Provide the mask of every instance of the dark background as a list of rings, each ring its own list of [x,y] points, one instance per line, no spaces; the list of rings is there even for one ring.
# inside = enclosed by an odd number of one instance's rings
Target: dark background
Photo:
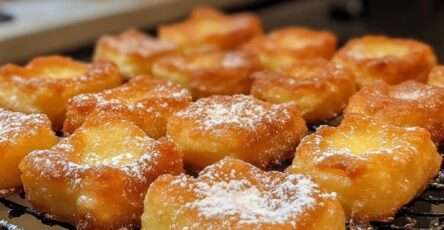
[[[318,29],[324,29],[333,31],[338,35],[341,46],[350,38],[360,36],[366,34],[382,34],[390,36],[413,38],[427,43],[433,46],[440,61],[444,61],[444,0],[296,0],[292,1],[284,0],[266,1],[258,1],[252,4],[247,4],[230,7],[229,9],[223,9],[227,12],[250,11],[259,15],[262,19],[266,31],[270,31],[277,28],[293,25],[306,26]],[[91,55],[93,48],[93,43],[66,53],[76,57],[85,59]],[[151,33],[155,34],[155,28],[142,28]],[[177,20],[183,19],[187,15],[178,15]]]

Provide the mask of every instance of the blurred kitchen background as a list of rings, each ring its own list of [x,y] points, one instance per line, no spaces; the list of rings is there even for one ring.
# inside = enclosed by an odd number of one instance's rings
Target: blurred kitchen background
[[[154,34],[156,25],[181,19],[185,17],[195,5],[213,5],[228,12],[251,11],[258,14],[263,20],[264,26],[268,30],[288,25],[298,25],[331,30],[338,34],[341,44],[349,38],[369,33],[385,34],[395,36],[415,38],[431,44],[435,49],[441,61],[444,61],[444,0],[289,0],[107,0],[0,0],[0,63],[13,62],[21,62],[37,55],[52,53],[61,53],[84,59],[88,59],[93,51],[92,47],[96,38],[105,33],[119,32],[131,27],[137,27]]]

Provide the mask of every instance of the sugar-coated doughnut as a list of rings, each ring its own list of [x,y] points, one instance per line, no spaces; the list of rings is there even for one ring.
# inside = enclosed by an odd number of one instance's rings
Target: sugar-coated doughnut
[[[117,68],[114,64],[104,61],[100,61],[89,64],[75,61],[69,58],[58,56],[48,56],[34,59],[24,67],[8,64],[0,68],[0,106],[15,111],[30,113],[40,112],[46,114],[52,122],[53,127],[57,129],[61,128],[65,117],[66,105],[69,98],[78,94],[92,92],[96,92],[108,88],[115,87],[121,83],[121,77]]]
[[[409,81],[393,86],[383,83],[376,84],[362,88],[360,91],[350,98],[350,101],[344,112],[345,114],[356,113],[370,116],[383,122],[406,127],[418,126],[426,129],[431,133],[432,139],[436,142],[441,142],[444,138],[444,89],[439,87],[425,84],[413,81]]]
[[[191,96],[189,91],[173,83],[153,78],[147,75],[141,75],[132,79],[127,83],[119,87],[92,94],[83,94],[73,97],[68,104],[66,117],[63,130],[66,133],[71,133],[83,123],[86,117],[92,113],[103,111],[110,113],[118,114],[134,122],[147,133],[149,137],[158,138],[164,136],[166,132],[166,124],[169,117],[174,113],[186,107],[191,101]]]
[[[314,133],[305,137],[297,148],[292,165],[287,171],[291,173],[302,173],[312,176],[322,189],[336,193],[348,216],[360,221],[379,220],[388,220],[393,217],[397,210],[410,201],[427,186],[430,181],[439,173],[441,158],[429,134],[424,128],[412,127],[405,128],[392,125],[359,115],[346,115],[339,127],[331,127],[323,126]]]
[[[204,97],[216,94],[230,95],[237,94],[245,94],[249,93],[251,87],[252,81],[250,74],[255,71],[260,69],[261,65],[259,61],[254,55],[241,51],[210,51],[188,54],[178,54],[166,56],[160,59],[154,63],[152,68],[153,74],[156,78],[164,79],[178,83],[190,89],[194,98]]]
[[[337,52],[333,60],[345,66],[351,70],[356,77],[356,81],[360,87],[371,84],[375,82],[383,81],[390,84],[397,84],[409,80],[413,80],[421,82],[426,82],[428,73],[437,63],[436,57],[431,47],[426,44],[410,39],[393,38],[389,37],[369,35],[363,37],[350,40],[346,45]]]
[[[216,9],[205,7],[198,7],[193,10],[189,19],[178,23],[158,27],[158,35],[160,39],[176,44],[179,48],[185,52],[196,52],[220,49],[232,49],[240,46],[254,37],[262,34],[262,25],[259,17],[248,13],[239,13],[230,15],[226,15]]]
[[[305,123],[298,110],[294,104],[287,104],[273,105],[245,95],[235,95],[233,96],[214,96],[200,99],[171,117],[167,125],[167,135],[184,154],[185,163],[191,170],[198,170],[221,159],[226,156],[230,156],[244,160],[262,168],[279,163],[292,157],[295,148],[307,130]]]
[[[0,175],[0,190],[7,189],[15,188],[21,186],[20,174],[18,166],[24,156],[33,150],[44,149],[49,148],[57,142],[57,138],[51,128],[51,124],[48,118],[42,114],[27,114],[0,109]]]
[[[178,230],[182,229],[197,230],[211,229],[216,230],[251,229],[264,230],[268,229],[283,230],[338,230],[345,229],[345,222],[344,213],[339,203],[333,195],[320,192],[318,187],[310,178],[300,174],[292,175],[274,171],[264,172],[245,162],[231,158],[226,158],[208,167],[200,173],[197,179],[184,174],[177,176],[165,175],[158,178],[151,186],[145,199],[145,209],[142,218],[142,230]]]
[[[97,43],[94,55],[94,60],[106,60],[114,62],[118,66],[120,71],[125,77],[130,78],[142,74],[150,74],[153,61],[162,56],[173,52],[177,47],[173,44],[168,42],[155,39],[135,29],[131,29],[117,36],[105,35],[100,38]]]
[[[118,116],[102,113],[95,116],[89,116],[80,128],[79,128],[70,136],[61,140],[58,144],[47,150],[34,151],[27,155],[20,165],[21,177],[26,197],[35,209],[48,213],[55,218],[75,225],[77,229],[136,229],[140,224],[140,217],[143,211],[143,199],[149,186],[159,175],[167,173],[177,174],[182,172],[182,154],[176,150],[173,144],[164,138],[156,140],[150,138],[135,124]]]
[[[439,65],[434,67],[429,74],[428,79],[428,84],[441,87],[444,87],[444,67],[443,65]]]
[[[253,74],[254,81],[251,90],[251,94],[260,99],[274,103],[293,102],[300,108],[303,118],[309,123],[318,123],[335,118],[339,114],[340,114],[347,104],[349,97],[355,93],[356,89],[354,78],[347,70],[335,64],[322,59],[312,59],[308,60],[302,60],[296,61],[290,66],[282,68],[278,71],[271,71],[267,70]]]
[[[330,59],[336,50],[337,40],[335,35],[331,32],[314,30],[308,28],[298,27],[288,27],[273,31],[269,34],[264,36],[258,36],[250,42],[245,45],[244,49],[260,57],[260,59],[263,65],[270,69],[276,69],[290,65],[296,60],[316,58]]]

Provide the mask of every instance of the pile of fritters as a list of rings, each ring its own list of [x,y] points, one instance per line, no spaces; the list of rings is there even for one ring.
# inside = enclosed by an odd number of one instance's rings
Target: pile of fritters
[[[347,221],[385,221],[394,216],[399,209],[417,196],[439,172],[442,159],[436,148],[444,139],[444,67],[438,65],[432,48],[420,41],[371,35],[353,39],[337,51],[337,39],[334,33],[295,26],[264,33],[258,16],[246,13],[228,15],[211,8],[196,8],[185,22],[159,26],[157,39],[134,29],[118,35],[105,35],[98,40],[92,63],[85,63],[59,56],[38,57],[23,67],[9,64],[0,68],[0,195],[7,195],[23,188],[27,199],[34,208],[80,229],[137,229],[154,230],[247,229],[344,229]],[[342,119],[337,127],[322,125],[311,134],[306,127]]]

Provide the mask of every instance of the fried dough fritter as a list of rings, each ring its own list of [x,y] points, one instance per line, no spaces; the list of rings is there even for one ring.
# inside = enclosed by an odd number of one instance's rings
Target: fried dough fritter
[[[57,219],[73,224],[79,229],[136,229],[140,224],[140,217],[143,211],[143,199],[149,186],[158,176],[166,173],[177,174],[183,171],[182,154],[176,150],[173,144],[165,139],[155,140],[150,138],[135,124],[118,116],[113,116],[103,113],[96,116],[89,116],[80,128],[75,131],[71,136],[63,139],[53,147],[47,150],[34,151],[27,155],[19,166],[22,173],[22,180],[27,199],[37,210],[48,213]]]
[[[326,31],[319,31],[301,27],[288,27],[273,31],[268,35],[257,37],[243,47],[244,49],[258,56],[265,67],[274,70],[291,65],[295,60],[317,59],[321,58],[326,59],[330,59],[336,51],[337,39],[333,33]]]
[[[108,35],[103,36],[98,40],[93,59],[96,60],[106,60],[114,62],[118,66],[120,71],[125,77],[130,78],[142,74],[151,74],[152,63],[160,57],[173,52],[177,49],[174,44],[164,41],[158,40],[134,29],[131,29],[117,36]]]
[[[435,66],[437,61],[434,52],[431,47],[426,44],[410,39],[391,38],[383,36],[368,35],[363,37],[350,40],[346,45],[337,52],[333,60],[349,68],[356,77],[356,81],[360,87],[378,82],[383,81],[389,84],[398,84],[404,81],[411,80],[422,82],[426,82],[428,73]]]
[[[303,117],[307,123],[318,123],[335,118],[339,114],[340,114],[347,104],[349,97],[355,93],[356,89],[354,78],[348,71],[340,66],[322,59],[313,59],[309,60],[301,60],[286,68],[282,68],[278,71],[264,71],[253,74],[254,82],[252,86],[251,94],[260,99],[274,103],[294,102],[300,109]]]
[[[261,69],[260,61],[254,56],[241,51],[209,51],[209,52],[186,54],[177,54],[163,57],[154,63],[153,68],[153,73],[154,77],[175,82],[187,88],[192,92],[193,98],[205,97],[217,94],[229,95],[238,94],[247,94],[250,90],[252,81],[250,74],[255,71]]]
[[[285,104],[275,105],[255,99],[254,97],[242,95],[232,96],[214,96],[200,99],[171,117],[167,125],[167,135],[184,154],[186,166],[193,170],[199,170],[221,159],[226,156],[230,156],[244,160],[262,168],[279,163],[292,157],[293,150],[307,130],[305,123],[295,105],[291,104]]]
[[[312,176],[322,189],[331,192],[336,192],[348,216],[358,221],[387,220],[395,214],[397,210],[410,201],[425,188],[428,184],[439,172],[441,161],[441,157],[432,141],[429,133],[424,129],[417,127],[404,128],[377,121],[365,116],[348,114],[338,128],[323,126],[313,134],[306,136],[298,147],[291,167],[287,171],[291,173],[302,173]]]
[[[130,120],[134,122],[152,138],[159,138],[165,135],[167,120],[173,114],[189,105],[191,98],[189,91],[173,83],[153,78],[147,75],[141,75],[134,78],[127,83],[119,87],[92,94],[82,94],[74,97],[69,101],[67,111],[66,118],[63,129],[65,133],[71,133],[80,126],[88,115],[95,112],[105,111],[108,113],[113,113]]]
[[[428,79],[428,84],[440,87],[444,87],[444,66],[442,65],[438,65],[433,68],[429,74]]]
[[[433,140],[438,143],[444,140],[444,89],[439,87],[428,85],[413,81],[409,81],[393,86],[383,83],[376,84],[372,86],[363,87],[360,91],[350,98],[350,101],[343,114],[357,113],[372,117],[383,122],[405,127],[411,127],[418,126],[427,129],[431,134]]]
[[[0,109],[0,181],[0,190],[15,188],[21,186],[20,174],[18,166],[23,157],[33,150],[46,149],[57,143],[57,138],[51,128],[51,124],[48,118],[42,114],[26,114]]]
[[[34,113],[38,112],[46,114],[52,122],[53,127],[57,129],[61,128],[65,117],[66,105],[69,98],[82,93],[95,92],[108,88],[114,87],[120,84],[122,79],[116,66],[110,62],[100,61],[87,64],[75,61],[69,58],[58,56],[48,56],[34,59],[24,67],[8,64],[0,68],[0,106],[15,111],[30,113]]]
[[[142,218],[142,230],[177,230],[181,229],[200,230],[208,229],[219,230],[243,229],[310,230],[336,230],[345,229],[345,222],[344,213],[339,203],[333,196],[320,192],[318,186],[308,177],[301,174],[293,175],[274,171],[264,172],[245,162],[231,158],[226,158],[202,171],[197,178],[186,175],[173,176],[167,175],[159,177],[151,186],[145,199],[145,209]]]
[[[239,13],[230,15],[226,15],[215,9],[207,7],[198,7],[193,10],[189,19],[178,23],[158,27],[158,35],[160,39],[176,44],[183,52],[190,52],[214,50],[227,50],[237,48],[254,37],[262,34],[262,24],[258,16],[247,13]]]

